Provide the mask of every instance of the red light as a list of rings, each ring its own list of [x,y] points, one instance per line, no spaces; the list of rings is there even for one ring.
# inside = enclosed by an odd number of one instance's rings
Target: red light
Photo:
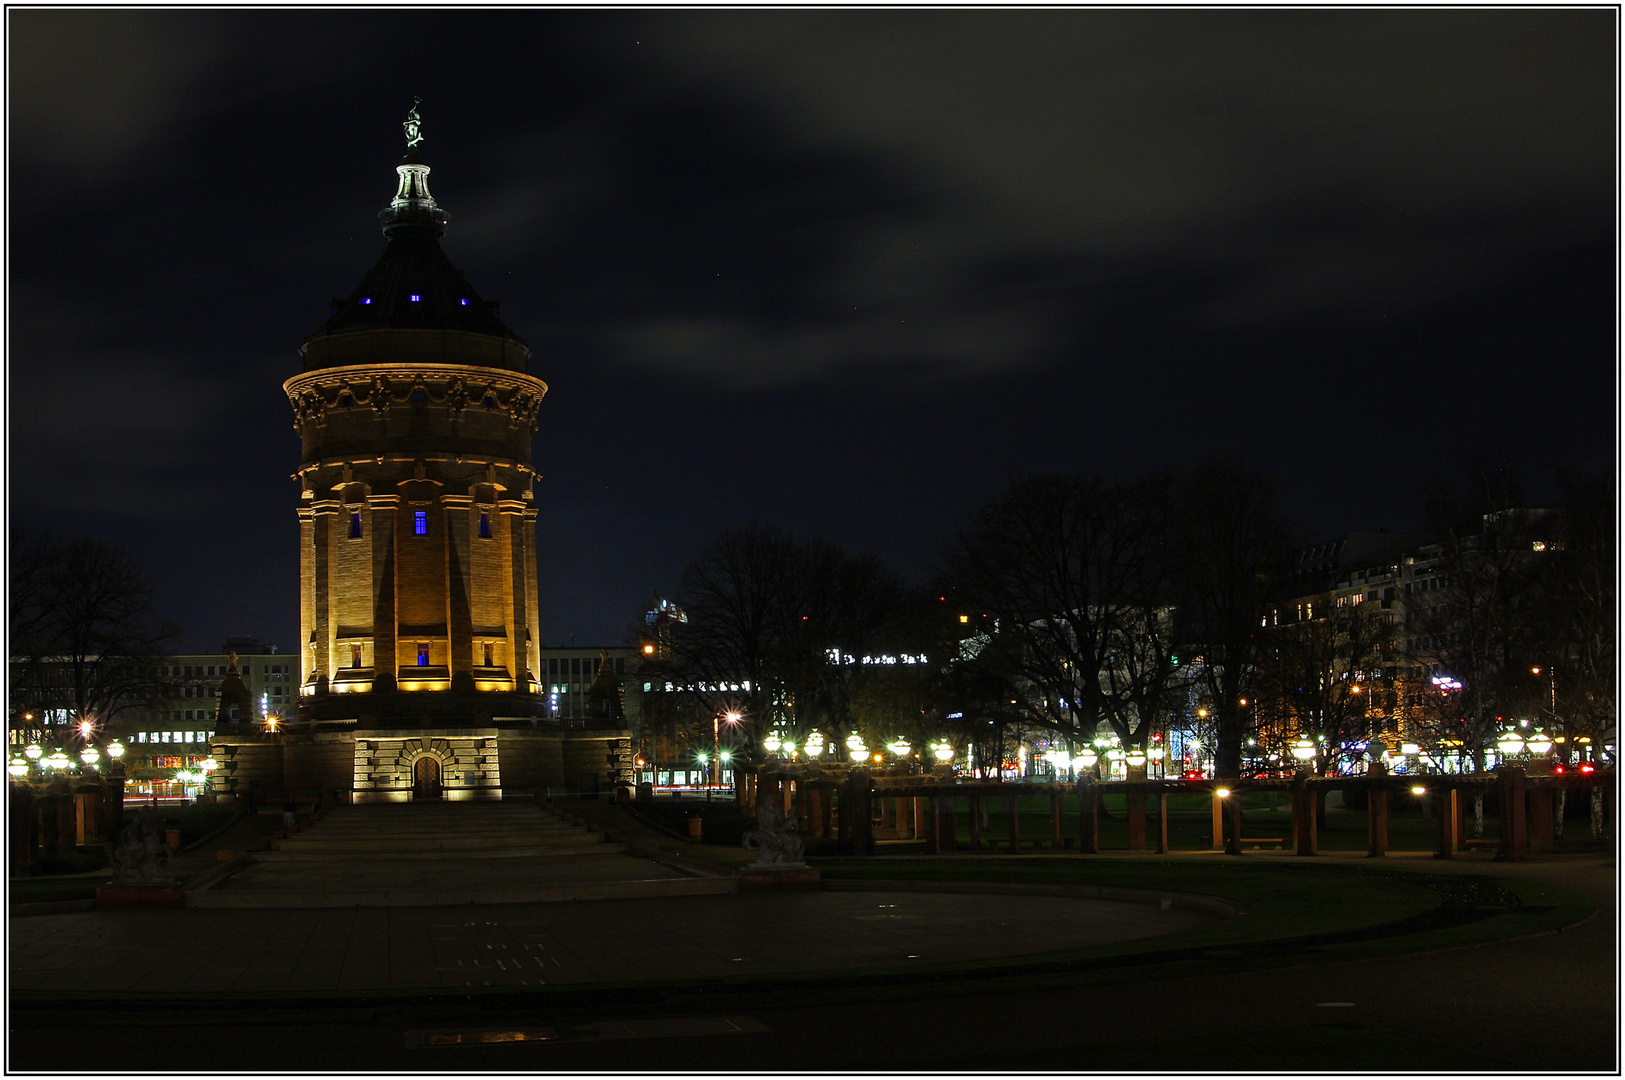
[[[1593,766],[1589,765],[1582,765],[1580,770],[1584,773],[1590,773],[1594,771]]]
[[[1564,766],[1560,764],[1554,765],[1554,773],[1560,774],[1565,771]]]

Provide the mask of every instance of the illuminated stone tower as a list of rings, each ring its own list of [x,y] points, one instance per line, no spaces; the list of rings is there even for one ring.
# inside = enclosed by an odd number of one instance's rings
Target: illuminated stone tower
[[[388,246],[377,263],[302,347],[303,371],[283,383],[302,441],[300,519],[301,676],[298,722],[281,726],[223,714],[209,745],[218,764],[212,787],[223,793],[351,790],[358,801],[497,798],[546,788],[588,790],[631,783],[631,741],[621,709],[607,707],[567,725],[545,710],[539,689],[534,481],[529,447],[547,385],[526,372],[529,350],[447,260],[438,243],[448,219],[427,190],[428,168],[416,150],[422,134],[415,107],[409,115],[396,195],[380,215]]]
[[[492,724],[494,718],[536,717],[542,709],[534,670],[538,632],[534,490],[530,446],[546,384],[526,372],[530,350],[448,260],[438,243],[449,220],[428,191],[429,170],[416,149],[422,138],[415,107],[407,120],[407,152],[399,164],[397,193],[380,215],[388,246],[349,297],[333,302],[332,316],[302,345],[303,371],[284,383],[302,442],[300,522],[301,567],[302,721],[355,720],[359,729]]]

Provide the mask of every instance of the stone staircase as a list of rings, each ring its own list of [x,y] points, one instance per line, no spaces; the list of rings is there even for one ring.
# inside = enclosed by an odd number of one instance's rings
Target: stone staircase
[[[606,842],[604,835],[559,818],[530,802],[433,802],[337,806],[292,836],[271,842],[270,850],[251,852],[245,865],[208,888],[187,891],[188,907],[303,907],[414,906],[479,903],[513,903],[730,892],[735,886],[731,875],[699,876],[629,853],[624,844]]]

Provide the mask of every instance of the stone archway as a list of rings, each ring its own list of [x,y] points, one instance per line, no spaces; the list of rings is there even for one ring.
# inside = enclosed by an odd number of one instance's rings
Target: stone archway
[[[438,799],[443,797],[442,770],[440,761],[435,755],[426,753],[416,758],[412,765],[412,795],[414,799]]]

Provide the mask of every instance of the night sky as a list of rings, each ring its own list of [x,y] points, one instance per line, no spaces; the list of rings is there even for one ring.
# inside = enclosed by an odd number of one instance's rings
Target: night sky
[[[405,111],[420,96],[431,191],[450,217],[445,252],[532,347],[531,372],[551,384],[536,434],[542,634],[550,644],[614,644],[655,588],[670,594],[682,567],[719,528],[757,519],[879,555],[918,581],[968,513],[1023,473],[1067,469],[1124,477],[1226,451],[1273,475],[1305,539],[1418,525],[1424,483],[1459,476],[1475,454],[1518,465],[1534,502],[1550,497],[1553,465],[1606,466],[1616,455],[1616,12],[1609,10],[452,11],[12,10],[9,27],[9,509],[12,522],[126,544],[147,569],[187,651],[215,651],[228,634],[255,634],[293,652],[298,637],[297,440],[281,382],[299,370],[298,348],[383,251],[376,215],[393,193]]]

